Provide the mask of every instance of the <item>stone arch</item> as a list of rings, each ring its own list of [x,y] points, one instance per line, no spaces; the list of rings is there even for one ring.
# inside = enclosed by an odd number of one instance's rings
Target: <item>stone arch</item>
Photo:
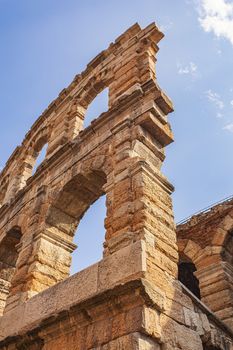
[[[2,239],[0,243],[0,314],[3,314],[11,286],[11,282],[14,275],[16,269],[16,265],[18,257],[18,247],[21,241],[22,233],[20,227],[14,225],[7,233]]]
[[[105,194],[105,187],[107,180],[107,175],[110,176],[112,167],[111,158],[106,156],[108,152],[108,147],[103,149],[101,153],[90,156],[75,165],[59,179],[56,186],[50,191],[43,208],[43,221],[30,233],[27,226],[26,230],[32,238],[33,242],[22,246],[20,253],[16,272],[12,284],[12,292],[9,298],[9,304],[15,299],[14,293],[18,289],[22,290],[24,301],[41,291],[63,280],[70,275],[71,254],[77,246],[73,243],[74,234],[77,228],[79,222],[91,204],[98,199],[101,195]],[[25,282],[30,291],[24,293]],[[29,221],[24,219],[23,224],[28,225]],[[25,262],[25,253],[29,258]]]
[[[46,140],[43,144],[42,142],[42,148],[41,146],[38,150],[38,152],[36,148],[35,147],[34,154],[34,163],[32,169],[32,177],[35,174],[46,159],[47,153],[48,144]]]
[[[0,207],[2,198],[4,196],[5,202],[14,197],[16,193],[20,190],[24,188],[28,179],[32,176],[34,166],[37,158],[41,150],[45,144],[49,144],[51,140],[51,134],[52,126],[49,124],[42,121],[38,120],[33,126],[26,136],[21,146],[16,148],[15,152],[13,153],[6,166],[4,170],[5,173],[0,174],[0,183],[2,184],[4,191],[1,191],[0,199]],[[7,180],[7,186],[6,183],[6,178]]]
[[[112,75],[112,70],[105,68],[104,70],[97,73],[94,69],[86,80],[85,78],[82,85],[82,83],[80,84],[80,88],[78,92],[75,97],[75,98],[84,109],[86,110],[90,104],[95,98],[97,95],[101,93],[104,89],[109,87],[111,84],[114,78],[113,73]]]
[[[18,188],[21,189],[25,186],[28,179],[32,176],[34,167],[37,159],[43,147],[47,144],[49,144],[49,133],[47,128],[42,128],[37,131],[29,140],[25,140],[21,157],[21,159],[19,163]]]
[[[107,176],[109,170],[109,166],[105,156],[97,155],[79,164],[77,168],[73,167],[69,172],[64,175],[64,183],[61,178],[54,190],[50,194],[47,200],[46,209],[43,222],[33,236],[33,243],[30,261],[27,267],[28,271],[25,279],[30,287],[30,293],[24,297],[28,298],[66,278],[70,275],[71,254],[77,246],[73,242],[74,234],[82,217],[92,203],[105,193],[105,188],[107,181]],[[17,282],[17,277],[13,280]]]
[[[202,249],[198,244],[194,242],[190,239],[178,239],[179,256],[184,257],[194,264],[196,269],[194,273],[199,282],[200,293],[201,299],[211,310],[215,312],[219,310],[218,301],[216,303],[216,298],[215,294],[223,291],[221,279],[224,278],[223,267],[221,261],[221,247],[215,246],[213,247],[209,245]]]
[[[191,261],[195,263],[196,258],[197,258],[201,251],[201,247],[196,243],[190,239],[179,239],[178,237],[178,243],[177,241],[178,247],[179,255],[187,258]]]
[[[86,69],[80,74],[76,76],[70,87],[76,86],[72,99],[68,103],[64,120],[66,120],[64,127],[67,130],[65,138],[70,140],[76,137],[83,128],[83,123],[87,109],[96,96],[101,93],[104,89],[109,88],[109,98],[108,102],[109,110],[116,105],[121,98],[133,93],[135,91],[141,90],[141,86],[149,77],[155,80],[155,75],[152,68],[140,75],[141,68],[139,61],[140,54],[142,47],[152,43],[152,32],[148,35],[146,40],[139,39],[139,52],[134,50],[133,54],[124,55],[124,64],[119,64],[117,57],[123,59],[122,55],[124,51],[124,44],[129,38],[135,36],[140,30],[139,24],[135,24],[127,34],[118,38],[115,42],[110,45],[108,49],[103,51],[87,64]],[[152,65],[156,62],[150,54],[145,65]],[[64,89],[59,96],[61,99],[66,98],[68,89]],[[53,133],[58,133],[54,128]],[[152,60],[153,62],[148,62]]]
[[[86,129],[89,125],[90,127],[91,123],[95,121],[97,117],[102,116],[107,112],[109,108],[108,103],[109,105],[109,88],[104,88],[101,92],[97,94],[97,95],[91,102],[86,110],[83,123],[83,128]]]
[[[229,326],[233,328],[233,295],[232,291],[233,285],[233,272],[232,259],[230,259],[231,252],[233,252],[232,245],[229,248],[229,242],[232,244],[232,237],[233,219],[232,210],[227,212],[213,229],[209,233],[209,240],[204,247],[200,250],[200,254],[194,256],[194,260],[197,270],[195,274],[199,281],[202,300],[215,314]],[[194,252],[195,250],[195,246],[193,246]],[[182,248],[184,249],[189,250],[186,248]]]
[[[73,235],[79,222],[90,205],[96,201],[100,196],[104,194],[104,190],[103,187],[106,182],[106,176],[104,172],[99,170],[91,171],[84,174],[83,172],[76,175],[69,180],[58,194],[49,209],[46,219],[46,223],[49,229],[57,233],[61,231],[72,238]]]
[[[37,271],[31,274],[34,281],[32,284],[36,285],[36,292],[45,289],[69,276],[70,272],[72,253],[76,246],[73,242],[75,232],[81,219],[92,203],[105,193],[104,186],[107,180],[105,173],[100,170],[94,170],[90,169],[87,173],[80,172],[70,178],[55,195],[48,209],[45,219],[45,227],[42,232],[38,233],[32,254],[35,263],[32,262],[36,269],[44,272],[40,275]],[[48,258],[45,260],[45,251]],[[46,271],[45,276],[41,275]]]
[[[195,274],[197,270],[196,263],[196,259],[200,253],[201,249],[200,246],[191,240],[182,240],[178,241],[179,256],[178,271],[178,280],[184,284],[194,295],[200,299],[201,297],[201,293],[199,285],[199,281]]]
[[[108,105],[110,108],[110,90],[111,84],[114,79],[113,71],[106,66],[103,70],[94,65],[94,69],[88,69],[81,75],[76,78],[78,84],[78,88],[76,93],[74,97],[69,104],[66,114],[67,124],[68,126],[66,136],[68,140],[72,139],[78,135],[81,130],[83,130],[85,117],[87,110],[90,105],[98,95],[108,88]],[[56,128],[54,128],[53,133],[56,134]],[[102,61],[97,61],[98,64]]]

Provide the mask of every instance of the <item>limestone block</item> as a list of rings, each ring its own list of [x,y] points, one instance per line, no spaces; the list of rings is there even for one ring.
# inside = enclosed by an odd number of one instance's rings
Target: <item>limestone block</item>
[[[160,319],[162,331],[163,331],[163,343],[166,344],[165,348],[170,349],[175,348],[173,349],[192,350],[201,350],[202,348],[202,342],[200,337],[197,332],[175,322],[169,317],[162,315]]]
[[[115,253],[104,258],[99,264],[99,268],[98,291],[108,288],[119,283],[123,283],[137,276],[142,277],[145,270],[145,263],[146,259],[145,248],[142,242],[139,241],[135,243],[123,248]]]
[[[160,340],[162,335],[162,330],[161,328],[159,315],[158,311],[146,307],[145,309],[144,307],[144,322],[143,326],[147,334],[151,335],[154,338]]]
[[[184,308],[185,322],[187,326],[188,326],[199,334],[200,336],[204,334],[204,332],[202,324],[202,319],[201,319],[199,314],[191,310]]]

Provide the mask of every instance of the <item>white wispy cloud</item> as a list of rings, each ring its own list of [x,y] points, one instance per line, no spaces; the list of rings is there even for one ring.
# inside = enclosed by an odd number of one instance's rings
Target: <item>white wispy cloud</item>
[[[193,62],[189,62],[189,64],[187,65],[183,65],[180,63],[177,64],[178,72],[178,74],[184,75],[185,74],[189,74],[193,76],[196,76],[197,74],[197,65]]]
[[[230,104],[233,108],[233,100],[232,101],[231,99]]]
[[[233,2],[225,0],[198,0],[199,20],[202,28],[207,32],[213,32],[218,38],[223,37],[230,41],[233,46]]]
[[[223,130],[226,130],[233,133],[233,123],[230,123],[226,125],[223,127]]]
[[[219,94],[215,92],[210,89],[205,92],[205,93],[209,101],[210,101],[215,104],[216,107],[221,110],[224,108],[224,103],[221,98]]]

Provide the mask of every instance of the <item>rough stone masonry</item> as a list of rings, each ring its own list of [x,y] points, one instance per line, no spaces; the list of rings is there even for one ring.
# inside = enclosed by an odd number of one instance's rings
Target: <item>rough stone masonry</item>
[[[233,350],[233,322],[211,307],[212,298],[208,298],[203,264],[212,265],[216,245],[219,252],[225,243],[221,226],[215,238],[215,245],[205,250],[205,259],[198,265],[203,246],[198,247],[191,233],[186,237],[184,227],[179,232],[179,255],[171,200],[172,186],[163,175],[160,170],[165,157],[163,148],[174,140],[166,115],[173,111],[172,103],[158,85],[155,70],[157,46],[163,35],[154,23],[143,29],[136,23],[90,62],[82,73],[76,76],[70,85],[60,93],[33,125],[20,146],[16,148],[0,175],[0,350],[57,350],[61,349],[78,350],[165,350],[182,349],[189,350],[212,349]],[[106,232],[102,260],[69,278],[71,254],[76,247],[73,242],[74,234],[82,217],[92,203],[105,193],[107,212],[105,222]],[[88,106],[104,88],[109,88],[109,109],[83,130],[83,123]],[[202,282],[195,286],[200,289],[200,299],[187,287],[186,280],[178,281],[178,270],[196,263],[200,272],[182,274],[190,279],[202,274]],[[48,145],[45,161],[34,172],[33,168],[42,147]],[[228,312],[231,316],[232,290],[228,285]],[[230,282],[222,278],[217,286]],[[216,270],[210,277],[213,282],[216,277]],[[206,291],[202,302],[202,287]],[[229,262],[227,273],[233,268]],[[195,254],[199,256],[199,260],[192,259]],[[227,271],[222,268],[221,277]]]

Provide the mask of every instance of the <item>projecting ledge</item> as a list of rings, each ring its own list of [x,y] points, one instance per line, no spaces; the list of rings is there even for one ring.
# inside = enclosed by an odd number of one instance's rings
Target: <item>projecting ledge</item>
[[[53,317],[57,317],[61,312],[65,311],[78,304],[87,302],[94,298],[95,299],[106,293],[110,290],[131,281],[139,279],[144,276],[146,255],[143,241],[139,241],[120,250],[113,254],[106,257],[99,262],[83,270],[50,288],[36,295],[26,302],[21,304],[0,318],[0,340],[4,339],[10,336],[16,336],[36,328],[46,319]]]

